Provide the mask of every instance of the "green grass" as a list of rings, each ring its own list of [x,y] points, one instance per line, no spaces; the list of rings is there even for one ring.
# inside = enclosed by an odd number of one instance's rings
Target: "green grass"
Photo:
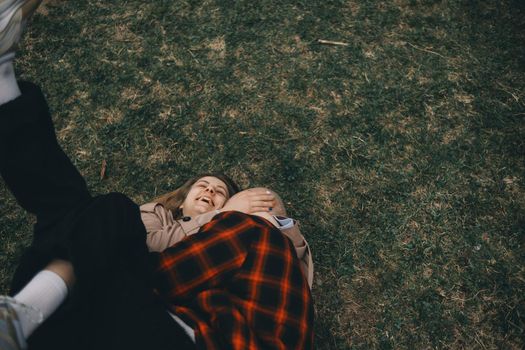
[[[21,77],[41,84],[49,100],[61,144],[78,167],[94,193],[121,191],[141,203],[175,187],[188,177],[202,171],[221,170],[235,177],[244,187],[266,185],[282,194],[292,215],[299,219],[313,250],[316,272],[313,291],[316,304],[316,343],[318,349],[522,349],[525,345],[525,8],[519,0],[425,1],[421,0],[369,1],[316,0],[274,1],[76,1],[49,1],[36,17],[23,43],[16,68]],[[25,216],[2,183],[0,190],[0,290],[5,291],[22,249],[30,243],[32,219]],[[316,39],[343,41],[349,46],[322,46]],[[101,161],[107,160],[107,178],[100,180]]]

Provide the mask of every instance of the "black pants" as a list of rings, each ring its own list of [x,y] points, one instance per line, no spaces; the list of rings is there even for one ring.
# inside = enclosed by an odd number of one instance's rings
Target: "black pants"
[[[89,194],[84,180],[57,143],[53,125],[44,96],[38,87],[29,83],[20,83],[22,96],[0,107],[0,172],[6,184],[21,206],[37,217],[32,244],[23,255],[12,282],[11,294],[16,293],[39,271],[55,258],[61,258],[72,262],[77,280],[69,298],[29,339],[29,349],[195,349],[193,343],[167,313],[162,304],[155,299],[151,288],[149,256],[146,244],[146,232],[141,220],[138,206],[124,195],[116,193],[93,197]]]

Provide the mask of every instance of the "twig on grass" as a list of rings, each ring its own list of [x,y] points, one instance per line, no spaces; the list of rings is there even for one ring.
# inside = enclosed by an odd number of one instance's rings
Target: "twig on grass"
[[[500,91],[501,90],[507,93],[512,96],[516,103],[520,103],[520,98],[515,94],[512,92],[511,92],[509,87],[507,87],[499,82],[496,83],[501,87]]]
[[[423,48],[417,47],[419,46],[414,45],[409,42],[406,43],[408,44],[414,48],[421,51],[436,55],[442,58],[447,59],[449,58],[447,57],[442,55],[436,52]]]
[[[106,174],[107,164],[106,160],[102,160],[100,175],[100,180],[102,180],[104,179]]]
[[[319,39],[316,41],[320,44],[328,45],[341,46],[349,46],[349,44],[344,42],[333,41],[327,40]]]

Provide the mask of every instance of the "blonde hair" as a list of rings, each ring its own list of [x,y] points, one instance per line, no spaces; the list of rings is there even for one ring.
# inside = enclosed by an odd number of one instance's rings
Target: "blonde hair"
[[[191,178],[185,182],[182,186],[173,191],[160,196],[154,199],[153,201],[163,205],[167,210],[171,211],[174,219],[177,220],[183,217],[182,209],[180,207],[188,194],[193,184],[197,182],[200,179],[207,176],[215,177],[222,181],[226,184],[228,193],[228,198],[239,192],[240,190],[239,186],[230,178],[224,174],[216,173],[204,173]]]

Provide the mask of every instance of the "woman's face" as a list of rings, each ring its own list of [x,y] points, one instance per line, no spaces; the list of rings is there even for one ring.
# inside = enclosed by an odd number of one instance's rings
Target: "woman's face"
[[[194,216],[218,209],[222,208],[229,197],[229,196],[226,184],[218,178],[210,176],[202,177],[192,185],[182,205],[181,206],[184,216]]]

